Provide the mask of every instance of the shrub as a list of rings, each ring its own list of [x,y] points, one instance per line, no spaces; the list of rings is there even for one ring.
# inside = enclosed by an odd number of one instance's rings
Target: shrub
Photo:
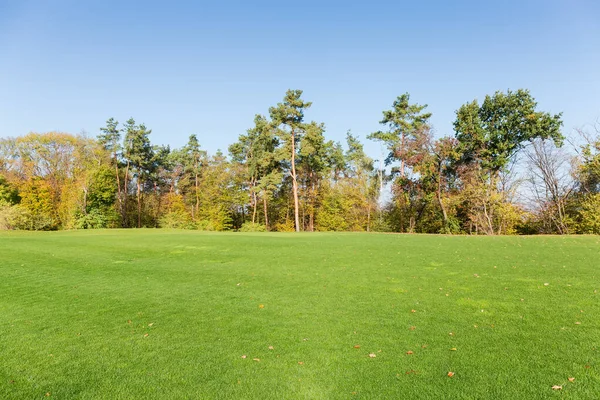
[[[239,230],[241,232],[266,232],[266,226],[261,224],[249,222],[244,222]]]
[[[159,220],[159,225],[161,228],[184,229],[194,229],[195,227],[192,220],[190,216],[187,212],[183,211],[172,211],[162,216]]]

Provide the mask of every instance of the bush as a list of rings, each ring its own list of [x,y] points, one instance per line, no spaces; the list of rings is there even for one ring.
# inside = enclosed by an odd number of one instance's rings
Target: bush
[[[110,213],[105,213],[97,209],[92,209],[86,214],[76,214],[75,227],[77,229],[97,229],[108,228],[114,225],[114,216],[110,215]]]
[[[591,194],[585,197],[581,204],[581,208],[579,212],[580,221],[579,224],[579,229],[580,233],[591,234],[600,234],[600,193],[595,194]]]
[[[187,212],[183,211],[173,211],[166,214],[159,219],[159,225],[161,228],[184,229],[196,229],[190,216]]]
[[[22,207],[18,205],[11,205],[8,203],[0,200],[0,230],[27,229],[25,228],[28,216],[26,210]]]
[[[266,232],[266,226],[261,224],[249,222],[244,222],[239,230],[239,232]]]

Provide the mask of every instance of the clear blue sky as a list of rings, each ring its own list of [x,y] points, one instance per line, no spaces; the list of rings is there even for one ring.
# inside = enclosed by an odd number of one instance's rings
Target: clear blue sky
[[[544,111],[564,112],[565,132],[600,118],[600,2],[595,0],[413,1],[220,1],[0,0],[0,137],[55,130],[74,133],[84,130],[94,137],[109,116],[123,121],[132,116],[152,129],[152,143],[182,146],[192,132],[198,135],[203,147],[212,152],[219,148],[224,149],[251,125],[255,113],[267,113],[268,107],[280,101],[288,88],[304,90],[304,97],[314,103],[306,118],[326,123],[328,138],[342,141],[348,128],[364,140],[367,134],[378,129],[382,110],[389,108],[397,95],[408,91],[413,101],[428,104],[438,136],[451,134],[455,110],[462,104],[498,90],[529,88]],[[366,146],[372,157],[379,158],[379,145],[371,143]]]

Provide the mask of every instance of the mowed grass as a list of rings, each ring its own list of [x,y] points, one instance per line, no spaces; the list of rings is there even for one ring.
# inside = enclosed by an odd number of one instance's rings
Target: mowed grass
[[[113,230],[92,232],[0,233],[0,398],[117,399],[353,399],[436,399],[542,399],[551,398],[600,399],[600,237],[463,237],[373,234],[217,234],[181,231],[139,230]]]

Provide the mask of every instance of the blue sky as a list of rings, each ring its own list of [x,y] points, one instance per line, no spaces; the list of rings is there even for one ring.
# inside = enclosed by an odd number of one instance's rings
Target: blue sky
[[[529,88],[543,111],[564,112],[565,133],[600,118],[600,2],[593,0],[496,1],[299,1],[150,1],[0,0],[0,137],[55,130],[74,133],[84,130],[94,137],[109,116],[123,121],[132,116],[152,129],[152,143],[182,146],[192,132],[198,135],[203,147],[213,153],[218,147],[224,150],[252,125],[253,117],[280,101],[288,88],[304,90],[304,98],[314,103],[306,118],[326,123],[328,138],[342,141],[348,129],[365,140],[367,134],[380,128],[381,111],[390,107],[396,96],[408,91],[415,102],[428,104],[437,136],[451,135],[455,109],[464,103],[498,90]],[[379,144],[367,143],[369,155],[379,158]]]

